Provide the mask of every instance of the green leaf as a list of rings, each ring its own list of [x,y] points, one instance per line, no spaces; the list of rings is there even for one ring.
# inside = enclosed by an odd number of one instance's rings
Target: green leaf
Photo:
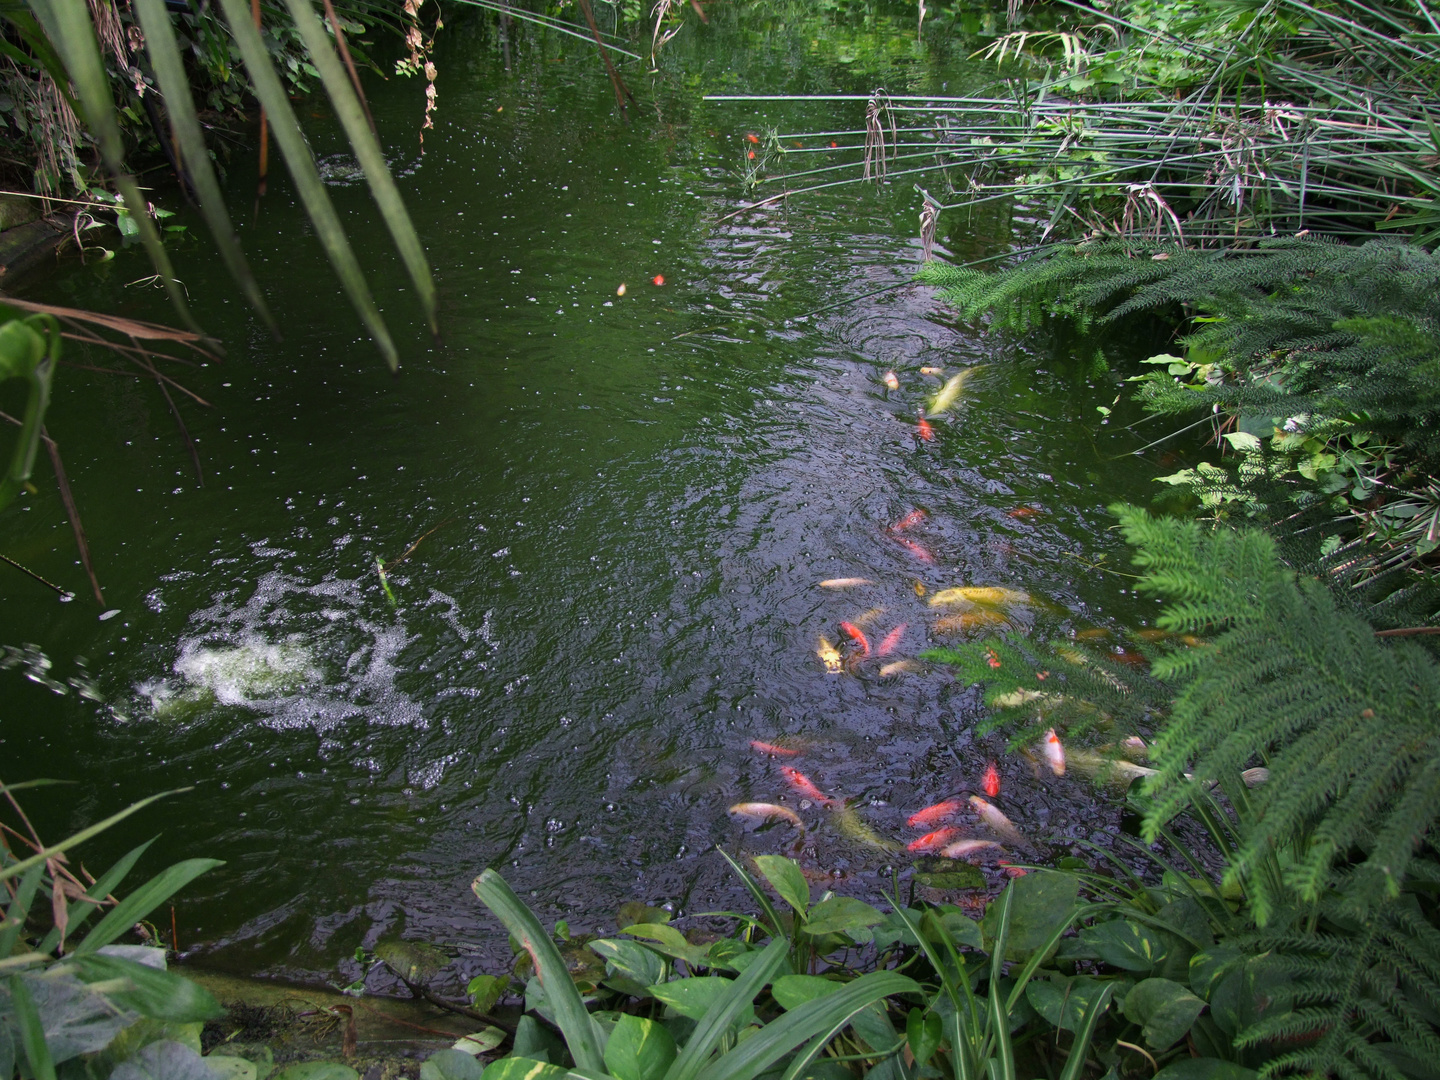
[[[618,1080],[661,1080],[678,1053],[674,1041],[669,1032],[659,1023],[626,1014],[621,1016],[609,1038],[605,1050],[605,1062],[610,1074]]]
[[[217,1080],[217,1075],[193,1048],[172,1040],[163,1040],[147,1044],[136,1054],[118,1065],[110,1075],[110,1080]],[[324,1080],[358,1080],[358,1074],[349,1069],[349,1077],[325,1077]],[[321,1080],[317,1076],[304,1080]]]
[[[14,1024],[19,1028],[20,1040],[31,1075],[38,1080],[55,1080],[55,1069],[43,1026],[37,1009],[24,979],[14,975],[9,981],[10,993]]]
[[[843,984],[835,980],[812,975],[793,974],[777,978],[771,988],[772,995],[777,1003],[784,1009],[788,1011],[804,1003],[840,990]]]
[[[1070,1050],[1069,1059],[1059,1080],[1079,1080],[1088,1056],[1088,1048],[1102,1014],[1108,1009],[1111,997],[1115,987],[1113,983],[1106,986],[1096,998],[1090,1003]]]
[[[153,842],[153,838],[134,848],[104,872],[85,893],[86,898],[97,900],[110,895],[130,871],[138,860]],[[69,937],[74,938],[78,931],[97,909],[97,905],[77,900],[67,905],[68,920],[67,931]],[[38,947],[38,951],[51,954],[59,944],[60,936],[58,929],[52,929]]]
[[[733,980],[718,976],[710,976],[684,979],[653,985],[648,988],[651,995],[671,1008],[674,1012],[698,1021],[704,1017],[714,1005],[733,984]]]
[[[1104,961],[1123,970],[1146,973],[1151,971],[1166,958],[1167,945],[1158,933],[1142,925],[1124,920],[1111,920],[1081,931],[1080,938]]]
[[[487,869],[472,884],[472,889],[480,900],[495,914],[530,955],[577,1068],[595,1074],[604,1072],[600,1035],[569,975],[565,965],[549,936],[531,911],[515,895],[499,874]]]
[[[712,1053],[742,1013],[751,1010],[754,997],[771,979],[775,972],[787,959],[789,941],[777,936],[749,965],[722,999],[696,1023],[695,1028],[666,1075],[665,1080],[695,1080]],[[748,1046],[755,1039],[749,1039],[744,1045]]]
[[[45,871],[45,866],[41,864],[31,868],[22,879],[4,916],[4,928],[0,930],[0,958],[7,958],[13,953],[15,942],[28,917],[33,900]]]
[[[571,1075],[566,1069],[544,1063],[525,1057],[506,1057],[491,1063],[482,1074],[482,1080],[564,1080]]]
[[[1155,1075],[1154,1080],[1259,1080],[1259,1075],[1256,1071],[1231,1062],[1213,1058],[1181,1058],[1165,1066]]]
[[[670,913],[662,908],[651,906],[638,901],[627,901],[619,907],[616,918],[617,928],[622,929],[643,923],[662,924],[670,922]]]
[[[883,915],[875,908],[854,898],[835,896],[821,902],[812,909],[803,928],[806,933],[816,936],[828,933],[850,932],[867,928],[883,921]]]
[[[1113,990],[1111,984],[1085,977],[1068,978],[1061,976],[1043,981],[1033,981],[1026,986],[1026,997],[1039,1015],[1053,1027],[1073,1032],[1078,1031],[1088,1010],[1108,989]]]
[[[509,987],[511,980],[510,975],[498,976],[482,974],[471,979],[467,985],[466,994],[474,1010],[484,1014],[494,1007]]]
[[[501,1045],[508,1035],[500,1027],[489,1026],[458,1039],[451,1048],[473,1056],[488,1053]]]
[[[588,948],[605,960],[607,979],[619,989],[631,996],[647,996],[649,986],[660,981],[663,976],[665,967],[664,961],[652,950],[636,942],[620,939],[598,939],[588,943]]]
[[[1029,873],[1012,881],[1005,891],[1012,895],[1009,930],[1005,940],[1005,960],[1024,961],[1049,941],[1057,927],[1071,919],[1076,908],[1079,880],[1073,875],[1043,870]],[[993,942],[997,936],[1002,903],[991,903],[980,924],[987,942]]]
[[[246,1059],[230,1055],[210,1054],[203,1059],[217,1080],[257,1080],[259,1073],[257,1065]]]
[[[337,1062],[317,1061],[292,1064],[277,1073],[271,1080],[359,1080],[359,1075],[353,1068]],[[157,1077],[157,1080],[169,1080],[169,1078]]]
[[[1126,995],[1123,1011],[1128,1019],[1142,1026],[1142,1033],[1147,1044],[1156,1050],[1167,1050],[1186,1033],[1205,1007],[1205,1002],[1180,984],[1164,978],[1149,978],[1140,982]]]
[[[208,991],[198,984],[176,974],[115,956],[77,954],[72,963],[86,983],[123,979],[128,988],[107,990],[107,997],[122,1007],[155,1019],[183,1023],[211,1020],[224,1015],[225,1011]]]
[[[422,1063],[420,1070],[420,1080],[479,1080],[485,1070],[472,1054],[459,1049],[452,1048],[439,1051],[433,1054]]]
[[[544,1026],[534,1016],[526,1014],[519,1018],[514,1036],[511,1058],[528,1058],[550,1064],[564,1059],[564,1045],[549,1027]],[[528,994],[529,988],[527,984],[527,1008],[529,1007]]]
[[[934,1012],[926,1013],[917,1007],[910,1010],[907,1021],[907,1041],[918,1068],[923,1068],[942,1042],[942,1018]]]
[[[754,858],[756,866],[778,894],[782,898],[803,917],[809,907],[810,897],[809,885],[799,867],[794,861],[780,856],[762,855]]]
[[[374,948],[375,955],[404,981],[418,985],[429,983],[451,962],[451,958],[438,948],[422,943],[397,939],[379,941]]]
[[[929,909],[920,917],[920,930],[926,937],[938,943],[947,936],[953,945],[966,945],[979,950],[984,950],[984,940],[980,925],[951,906],[940,909]]]
[[[398,352],[366,283],[359,264],[322,183],[314,161],[284,89],[269,59],[269,54],[243,0],[219,0],[249,75],[252,90],[267,114],[274,137],[294,181],[296,192],[348,297],[392,371],[398,367]],[[84,0],[63,0],[69,4],[83,4]]]
[[[658,951],[675,958],[685,960],[692,968],[714,966],[715,962],[710,957],[706,949],[692,944],[673,926],[658,924],[641,924],[624,929],[624,933],[654,942]]]
[[[937,858],[916,862],[913,866],[913,878],[917,884],[932,888],[949,890],[985,888],[986,883],[984,876],[977,866],[962,860],[941,859]]]
[[[92,953],[115,940],[194,879],[209,870],[225,864],[219,859],[190,859],[170,866],[131,892],[116,906],[110,910],[72,951],[72,956]]]

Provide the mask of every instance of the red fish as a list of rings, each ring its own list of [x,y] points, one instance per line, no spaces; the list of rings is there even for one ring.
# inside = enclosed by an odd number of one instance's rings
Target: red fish
[[[877,651],[879,656],[887,656],[894,652],[900,643],[908,624],[902,622],[888,633],[880,644]]]
[[[952,827],[947,827],[926,834],[906,845],[909,852],[923,852],[937,849],[947,845],[960,834],[960,830]]]
[[[861,647],[863,656],[870,656],[871,650],[868,641],[862,631],[851,622],[843,621],[840,625],[840,629]]]
[[[918,525],[929,517],[923,509],[914,509],[889,527],[891,532],[900,532]]]
[[[758,753],[788,757],[798,756],[800,751],[783,747],[759,740],[750,740],[750,747]]]
[[[1028,871],[1002,860],[997,862],[997,865],[1004,868],[1005,873],[1012,878],[1018,878],[1026,875]]]
[[[929,806],[917,812],[906,820],[907,825],[913,828],[929,828],[953,817],[964,808],[965,804],[961,799],[950,799]]]
[[[1020,519],[1038,515],[1041,511],[1027,505],[1023,505],[1007,511],[1007,515],[1013,518]]]
[[[934,432],[932,427],[924,416],[922,415],[918,416],[917,430],[920,439],[931,442],[934,438]]]
[[[758,144],[760,140],[758,136],[752,133],[747,133],[746,138],[748,141],[754,144]]]
[[[748,160],[754,160],[756,156],[755,152],[753,150],[748,152]]]
[[[839,144],[833,140],[829,144],[831,148],[837,148]]]
[[[1001,780],[994,761],[988,763],[983,775],[982,784],[983,789],[990,798],[995,798],[999,796],[1001,788]]]
[[[665,282],[664,276],[658,274],[652,279],[655,286],[663,286]]]
[[[907,539],[898,537],[895,539],[913,555],[924,562],[931,563],[935,561],[934,556],[924,547]]]
[[[785,779],[796,792],[820,805],[828,806],[835,801],[820,791],[810,779],[798,770],[788,766],[780,768],[780,772]]]

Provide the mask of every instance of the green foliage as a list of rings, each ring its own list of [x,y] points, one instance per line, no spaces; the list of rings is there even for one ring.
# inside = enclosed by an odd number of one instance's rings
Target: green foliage
[[[45,315],[24,315],[0,304],[0,317],[6,317],[0,324],[0,384],[12,378],[28,383],[25,410],[8,469],[0,477],[0,511],[12,501],[29,478],[42,434],[55,369],[58,363],[62,340],[55,318]]]

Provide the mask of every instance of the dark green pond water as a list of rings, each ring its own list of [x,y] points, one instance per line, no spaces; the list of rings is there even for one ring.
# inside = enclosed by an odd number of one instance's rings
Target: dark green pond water
[[[180,240],[174,255],[201,322],[229,347],[224,364],[175,371],[213,410],[176,395],[204,462],[202,488],[154,384],[65,369],[48,426],[63,448],[113,619],[98,621],[50,475],[0,522],[0,551],[77,591],[72,604],[0,566],[0,643],[43,649],[57,683],[87,672],[102,702],[0,670],[0,754],[6,780],[55,775],[76,786],[33,793],[27,805],[49,837],[159,790],[194,785],[94,843],[90,867],[159,831],[146,866],[198,854],[227,860],[185,893],[177,912],[183,947],[212,966],[298,976],[353,977],[352,950],[394,931],[485,955],[498,938],[467,886],[484,866],[498,866],[546,917],[601,930],[627,898],[702,910],[745,903],[715,850],[791,851],[789,829],[745,833],[725,810],[741,800],[782,801],[806,819],[805,865],[871,900],[912,860],[866,844],[787,786],[778,766],[799,768],[885,839],[909,841],[908,813],[977,785],[987,758],[999,758],[1005,814],[1057,850],[1116,831],[1120,811],[1078,777],[1056,778],[974,734],[979,699],[940,667],[881,678],[876,664],[827,675],[816,643],[868,610],[871,640],[907,623],[895,660],[946,640],[914,586],[1009,585],[1037,598],[1018,618],[1043,633],[1140,623],[1156,609],[1095,565],[1125,566],[1104,507],[1118,498],[1149,500],[1156,469],[1127,453],[1145,441],[1096,412],[1119,393],[1118,376],[1086,381],[1069,356],[1028,357],[955,324],[924,287],[861,295],[909,279],[920,259],[911,182],[838,188],[721,222],[746,201],[747,132],[859,129],[865,105],[703,103],[704,92],[940,91],[967,76],[962,62],[916,49],[910,11],[757,15],[716,4],[711,28],[686,27],[656,76],[626,65],[640,102],[623,126],[593,52],[573,40],[517,31],[508,74],[493,27],[460,17],[440,36],[440,114],[423,159],[415,152],[421,86],[373,80],[377,120],[439,280],[443,340],[425,335],[363,186],[351,185],[338,131],[321,104],[303,110],[335,198],[403,348],[401,375],[390,377],[339,292],[282,177],[253,218],[253,160],[237,150],[229,181],[245,244],[287,334],[275,344],[242,305],[203,238]],[[27,291],[34,298],[172,322],[142,254],[132,249],[97,267],[71,259]],[[979,364],[960,409],[936,419],[934,441],[917,441],[914,414],[940,382],[919,369]],[[1004,245],[1004,221],[954,218],[942,226],[941,257],[974,257]],[[917,507],[929,518],[904,534],[934,562],[895,541],[885,527]],[[430,534],[392,574],[393,608],[373,568]],[[755,752],[752,739],[802,750],[783,762]],[[836,592],[816,583],[854,575],[875,584]]]

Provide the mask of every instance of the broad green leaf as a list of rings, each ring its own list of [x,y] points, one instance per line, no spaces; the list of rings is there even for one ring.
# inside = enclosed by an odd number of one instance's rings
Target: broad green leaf
[[[109,1080],[218,1080],[217,1074],[194,1049],[175,1041],[164,1040],[146,1045],[137,1054],[116,1066]],[[325,1076],[323,1080],[358,1080],[358,1074],[349,1069],[349,1077]],[[321,1077],[308,1077],[303,1080],[322,1080]]]
[[[511,976],[480,975],[471,979],[467,985],[466,994],[474,1011],[485,1013],[495,1006],[508,988],[511,982]]]
[[[107,991],[107,997],[122,1007],[151,1018],[182,1023],[210,1020],[224,1015],[225,1011],[208,991],[196,983],[170,972],[115,956],[77,954],[72,962],[84,982],[93,983],[108,980],[122,980],[129,987]]]
[[[375,955],[404,981],[418,985],[429,983],[451,962],[451,958],[438,948],[422,943],[396,939],[378,941],[374,949]]]
[[[485,1069],[472,1054],[459,1049],[452,1048],[435,1052],[423,1062],[420,1069],[420,1080],[479,1080]]]
[[[776,937],[769,944],[736,980],[726,995],[697,1022],[683,1049],[667,1072],[664,1080],[694,1080],[721,1041],[742,1014],[752,1010],[753,1000],[787,958],[789,943],[784,937]],[[742,1045],[748,1046],[753,1038]]]
[[[518,1058],[527,1058],[547,1063],[563,1060],[564,1046],[560,1039],[555,1036],[551,1029],[543,1025],[532,1015],[526,1014],[519,1018],[514,1036],[511,1057]]]
[[[564,963],[549,936],[531,911],[515,895],[503,878],[493,870],[485,870],[472,884],[472,889],[480,900],[495,914],[530,955],[575,1063],[580,1070],[598,1074],[604,1072],[600,1035],[569,975]]]
[[[97,900],[110,895],[130,871],[138,860],[153,842],[153,838],[134,848],[115,863],[86,891],[85,896],[90,899]],[[97,905],[78,900],[67,905],[68,919],[67,934],[73,939],[78,931],[97,909]],[[53,928],[37,948],[39,952],[52,953],[59,943],[60,935],[58,930]]]
[[[1005,891],[1012,897],[1009,930],[1005,938],[1004,959],[1024,962],[1049,941],[1057,927],[1071,919],[1076,908],[1079,880],[1074,875],[1050,871],[1035,871],[1012,881]],[[990,904],[981,923],[986,942],[993,942],[998,935],[998,923],[1003,905],[997,902]]]
[[[755,864],[779,896],[783,899],[803,917],[808,909],[810,901],[809,885],[799,867],[793,860],[773,855],[755,856]]]
[[[698,1021],[703,1018],[733,983],[731,979],[718,976],[709,976],[677,980],[648,987],[651,995],[671,1008],[674,1012]]]
[[[1081,931],[1080,937],[1101,959],[1115,967],[1141,973],[1149,973],[1166,957],[1166,943],[1159,933],[1141,925],[1121,919],[1108,921]]]
[[[641,924],[626,928],[622,932],[654,942],[657,950],[662,953],[687,962],[692,968],[713,966],[707,949],[692,944],[673,926],[661,924]]]
[[[292,1064],[279,1071],[271,1080],[359,1080],[359,1074],[349,1066],[336,1062],[317,1061]],[[167,1080],[167,1078],[157,1078],[157,1080]]]
[[[662,908],[651,906],[638,901],[627,901],[619,907],[616,918],[617,929],[644,923],[664,924],[670,922],[670,913]]]
[[[955,946],[966,945],[979,950],[984,949],[984,940],[980,925],[954,908],[948,906],[942,909],[928,909],[920,919],[920,931],[933,941],[940,942],[942,934],[948,937]]]
[[[675,1043],[669,1032],[659,1023],[625,1014],[618,1021],[605,1047],[605,1062],[610,1074],[618,1080],[661,1080],[677,1055]]]
[[[437,334],[435,284],[420,240],[386,163],[380,146],[351,83],[309,0],[286,0],[296,27],[317,70],[339,118],[419,298],[432,334]]]
[[[1033,980],[1026,986],[1026,996],[1033,1008],[1050,1026],[1073,1032],[1078,1031],[1090,1007],[1105,991],[1109,984],[1085,977],[1068,978],[1060,976],[1047,980]]]
[[[350,300],[392,372],[398,367],[398,352],[367,285],[358,262],[318,174],[317,168],[285,91],[270,62],[268,51],[251,19],[245,0],[218,0],[249,75],[252,90],[267,114],[274,137],[293,179],[297,193],[323,247]],[[85,0],[63,0],[69,4],[83,4]]]
[[[898,1038],[885,1001],[879,1001],[868,1006],[852,1015],[850,1019],[851,1030],[865,1042],[870,1048],[878,1053],[890,1052],[895,1048]]]
[[[210,1054],[203,1059],[217,1080],[257,1080],[258,1069],[256,1064],[246,1059],[230,1055]]]
[[[803,928],[807,934],[816,936],[828,933],[851,932],[868,928],[882,922],[884,917],[878,910],[854,898],[835,896],[821,902],[812,909]]]
[[[927,1013],[915,1006],[910,1011],[907,1022],[907,1040],[910,1051],[918,1068],[923,1068],[942,1042],[942,1024],[940,1015],[932,1012]]]
[[[92,953],[115,940],[190,882],[210,869],[223,865],[223,861],[212,859],[189,859],[171,866],[128,894],[120,903],[109,911],[73,950],[72,956]]]
[[[9,980],[10,1002],[13,1022],[19,1030],[21,1044],[30,1074],[38,1080],[55,1080],[55,1071],[53,1059],[39,1012],[27,986],[27,980],[20,976],[14,976]]]
[[[145,45],[187,173],[194,185],[202,213],[229,272],[264,323],[275,333],[277,327],[245,259],[222,195],[199,123],[183,61],[163,0],[133,0],[133,7],[143,30]]]
[[[607,977],[630,996],[644,996],[648,994],[648,986],[661,980],[665,966],[664,961],[653,951],[637,942],[620,939],[598,939],[588,943],[588,948],[605,960]]]
[[[524,1057],[506,1057],[491,1063],[482,1074],[482,1080],[566,1080],[570,1075],[566,1069]]]
[[[777,978],[771,988],[772,995],[777,1003],[787,1011],[807,1002],[838,991],[843,984],[835,980],[817,976],[793,974]]]
[[[1059,1080],[1079,1080],[1088,1056],[1088,1048],[1100,1019],[1109,1006],[1114,987],[1113,983],[1103,988],[1090,1004],[1080,1025],[1070,1051],[1066,1066]]]
[[[1214,1058],[1189,1058],[1183,1057],[1166,1066],[1155,1074],[1154,1080],[1259,1080],[1259,1074],[1255,1071],[1232,1062]]]
[[[1205,1002],[1179,983],[1160,978],[1148,978],[1136,985],[1126,996],[1123,1010],[1127,1018],[1142,1027],[1142,1034],[1147,1044],[1157,1051],[1167,1049],[1184,1036],[1205,1007]]]
[[[500,1028],[493,1026],[488,1026],[478,1031],[467,1035],[457,1040],[453,1045],[452,1049],[463,1052],[471,1056],[487,1053],[499,1047],[505,1040],[507,1036],[506,1032]]]
[[[118,1009],[114,1004],[70,973],[63,970],[20,974],[0,982],[0,1016],[10,1016],[18,1034],[17,1053],[26,1045],[25,1032],[20,1023],[29,1007],[39,1022],[45,1050],[54,1066],[80,1055],[102,1050],[137,1019],[135,1014]],[[24,996],[18,1002],[13,991],[18,986]]]

